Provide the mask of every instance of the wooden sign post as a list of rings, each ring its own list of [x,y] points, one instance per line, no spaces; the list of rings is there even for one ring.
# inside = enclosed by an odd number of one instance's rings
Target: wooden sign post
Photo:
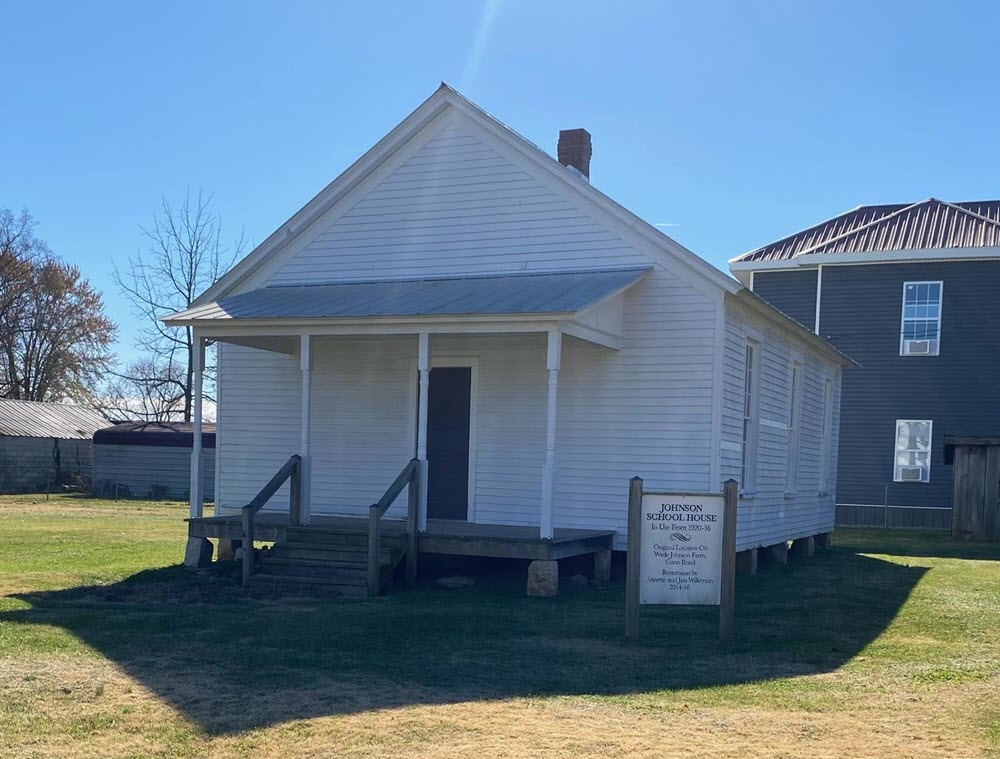
[[[736,480],[727,480],[723,494],[701,493],[672,493],[643,491],[643,480],[636,477],[630,480],[627,554],[626,617],[626,636],[632,640],[639,637],[639,608],[641,604],[716,605],[720,607],[720,641],[732,641],[734,627],[736,510],[738,491]]]

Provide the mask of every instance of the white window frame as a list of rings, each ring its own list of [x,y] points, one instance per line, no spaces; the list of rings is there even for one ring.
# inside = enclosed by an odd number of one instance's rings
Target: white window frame
[[[826,496],[831,490],[832,447],[834,379],[827,377],[824,382],[823,387],[821,427],[821,449],[820,461],[821,469],[819,481],[819,493]]]
[[[793,494],[798,490],[798,468],[801,445],[801,421],[803,400],[804,366],[801,360],[797,360],[792,363],[790,378],[790,396],[787,435],[786,493]]]
[[[902,289],[900,333],[900,356],[938,356],[940,352],[942,315],[943,309],[943,280],[935,281],[908,281],[903,283]],[[906,296],[908,286],[935,285],[939,286],[938,313],[936,319],[937,325],[937,337],[934,341],[916,340],[906,340],[904,336],[906,323]],[[926,352],[912,352],[911,343],[925,343],[927,341],[933,343]],[[910,321],[931,321],[925,318],[911,318]]]
[[[761,364],[761,342],[748,338],[745,348],[743,407],[743,415],[741,433],[741,456],[740,489],[743,494],[752,494],[756,488],[756,465],[759,431],[760,382]]]
[[[933,420],[919,419],[897,419],[895,423],[893,457],[893,481],[898,483],[917,484],[926,484],[930,482],[933,445]],[[909,448],[899,448],[900,424],[926,424],[928,428],[928,446],[926,451]],[[897,459],[901,453],[912,454],[925,453],[927,462],[925,466],[917,464],[900,464]],[[903,479],[901,471],[903,467],[915,467],[922,468],[921,480]]]

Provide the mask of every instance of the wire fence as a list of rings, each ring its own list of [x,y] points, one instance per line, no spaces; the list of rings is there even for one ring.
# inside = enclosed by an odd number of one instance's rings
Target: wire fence
[[[175,471],[151,471],[138,466],[114,471],[96,469],[92,463],[69,465],[55,464],[51,458],[36,460],[22,459],[14,463],[0,461],[0,495],[23,495],[36,494],[48,497],[60,494],[73,494],[108,500],[185,501],[189,499],[190,485],[189,472],[182,468]],[[213,501],[214,479],[209,473],[204,484],[205,502]]]
[[[57,494],[78,494],[107,500],[188,501],[190,492],[189,457],[185,453],[167,466],[161,456],[157,464],[143,463],[95,467],[93,462],[84,457],[60,460],[49,456],[7,456],[7,461],[0,461],[0,494],[43,494],[48,497]],[[837,484],[836,525],[845,527],[925,528],[944,529],[951,527],[950,497],[936,505],[926,505],[926,497],[915,498],[915,489],[928,486],[905,483],[839,480]],[[214,458],[205,458],[204,500],[211,503],[214,498]]]

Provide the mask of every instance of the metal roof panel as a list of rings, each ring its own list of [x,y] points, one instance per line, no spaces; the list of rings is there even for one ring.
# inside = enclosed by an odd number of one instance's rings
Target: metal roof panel
[[[0,399],[0,435],[4,436],[69,439],[90,439],[96,430],[107,426],[108,422],[101,414],[94,410],[75,405],[45,402]]]
[[[649,269],[609,270],[520,274],[413,280],[390,280],[263,288],[194,307],[170,316],[168,322],[243,319],[301,318],[299,319],[532,314],[578,312],[637,282]]]
[[[948,203],[932,198],[918,203],[863,206],[736,258],[733,263],[788,260],[810,254],[855,253],[929,249],[1000,247],[1000,201],[980,201]]]

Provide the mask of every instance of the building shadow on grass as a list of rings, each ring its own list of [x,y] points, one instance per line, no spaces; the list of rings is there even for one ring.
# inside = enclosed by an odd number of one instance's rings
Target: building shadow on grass
[[[196,573],[177,567],[145,571],[116,584],[20,595],[29,607],[0,614],[0,621],[26,625],[58,625],[84,641],[211,734],[230,734],[292,720],[402,706],[546,695],[616,695],[744,683],[832,671],[854,656],[885,629],[926,570],[862,556],[841,547],[800,563],[739,578],[737,593],[737,642],[724,648],[717,643],[717,608],[643,607],[641,642],[624,640],[624,587],[574,589],[554,599],[531,599],[523,596],[523,583],[453,590],[424,587],[363,602],[344,602],[326,598],[250,598],[237,588],[234,574]]]

